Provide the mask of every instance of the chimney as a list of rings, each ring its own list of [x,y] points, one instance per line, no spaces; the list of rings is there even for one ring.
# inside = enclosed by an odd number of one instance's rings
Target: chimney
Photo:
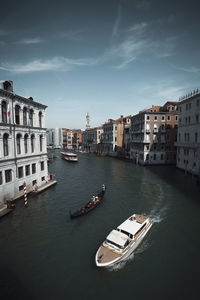
[[[0,82],[0,88],[1,88],[9,92],[13,92],[13,81],[9,80],[5,80],[5,81]]]

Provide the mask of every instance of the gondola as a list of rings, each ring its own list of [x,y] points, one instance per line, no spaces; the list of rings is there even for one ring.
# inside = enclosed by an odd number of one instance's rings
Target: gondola
[[[103,183],[102,188],[102,189],[95,197],[94,195],[90,201],[86,203],[86,205],[81,208],[73,213],[70,210],[69,213],[71,218],[75,218],[86,214],[98,206],[102,201],[106,190],[106,187]]]

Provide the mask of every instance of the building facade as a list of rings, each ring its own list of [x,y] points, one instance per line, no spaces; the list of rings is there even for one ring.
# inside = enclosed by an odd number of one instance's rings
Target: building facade
[[[31,98],[25,98],[13,93],[13,85],[12,81],[1,81],[0,84],[0,161],[0,202],[5,202],[8,200],[15,199],[23,195],[23,188],[24,182],[26,183],[27,191],[28,192],[32,191],[36,182],[39,187],[48,180],[48,170],[47,161],[46,140],[45,113],[46,105],[36,102]]]
[[[82,144],[82,131],[79,129],[72,129],[62,128],[62,148],[65,149],[70,149],[79,150]]]
[[[62,129],[60,128],[49,128],[51,129],[47,129],[47,147],[52,148],[56,148],[58,149],[62,147],[63,141],[63,136]]]
[[[177,167],[185,171],[200,177],[200,94],[198,90],[193,93],[185,97],[178,105],[179,116],[178,137],[176,145],[177,147]]]
[[[163,106],[152,106],[152,108],[145,110],[134,116],[131,119],[130,140],[131,138],[130,153],[130,158],[136,163],[144,165],[169,164],[176,164],[176,148],[175,143],[177,139],[178,115],[177,106],[178,102],[168,102]]]
[[[131,116],[123,117],[122,115],[120,118],[116,120],[110,119],[103,125],[103,139],[101,149],[102,147],[102,153],[106,155],[117,156],[118,156],[118,154],[122,153],[124,148],[125,143],[124,142],[125,132],[125,128],[130,126],[131,122]]]
[[[83,133],[83,140],[82,147],[84,151],[91,152],[97,152],[98,150],[99,145],[102,140],[103,131],[103,127],[102,126],[98,126],[100,127],[86,129]]]

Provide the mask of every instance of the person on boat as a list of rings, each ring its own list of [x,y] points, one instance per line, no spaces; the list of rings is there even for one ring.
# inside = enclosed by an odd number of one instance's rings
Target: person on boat
[[[95,196],[92,197],[92,202],[95,203]]]
[[[105,191],[105,184],[102,185],[102,190]]]

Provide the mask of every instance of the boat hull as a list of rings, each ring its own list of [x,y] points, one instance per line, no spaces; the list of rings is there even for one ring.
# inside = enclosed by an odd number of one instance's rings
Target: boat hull
[[[96,266],[101,267],[112,267],[112,266],[121,262],[127,259],[134,251],[139,245],[152,226],[152,222],[151,220],[147,227],[136,240],[128,249],[117,258],[113,260],[106,263],[102,263],[98,262],[99,252],[99,251],[102,246],[99,248],[96,254],[95,259]]]

